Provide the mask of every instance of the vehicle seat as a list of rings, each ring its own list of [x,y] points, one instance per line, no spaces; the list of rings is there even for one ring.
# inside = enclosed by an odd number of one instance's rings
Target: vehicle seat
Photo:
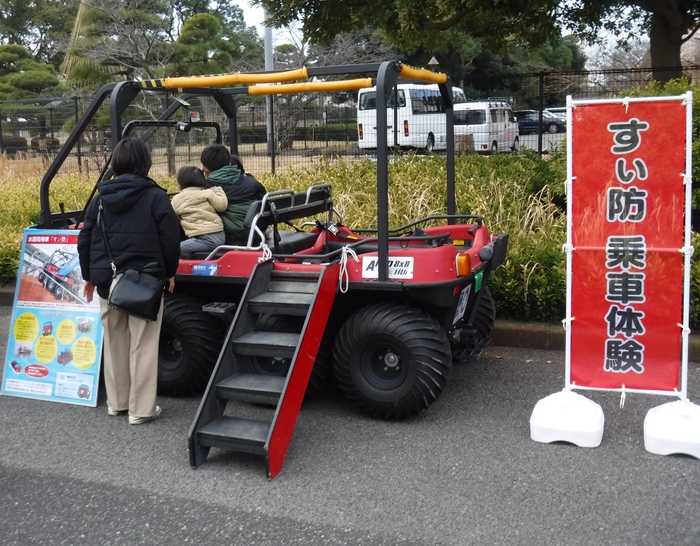
[[[423,246],[441,246],[449,240],[450,233],[446,233],[434,235],[430,239],[426,240],[412,241],[411,248],[420,248]],[[378,243],[367,243],[353,247],[356,254],[361,254],[378,251]],[[347,246],[355,241],[345,240],[347,241],[331,241],[327,243],[330,252],[341,249],[345,246]],[[400,241],[396,239],[389,241],[389,250],[396,250],[397,247],[402,249],[407,247],[404,243],[411,242],[410,236],[406,236],[405,240]]]
[[[317,233],[283,231],[278,231],[279,241],[275,242],[274,237],[274,233],[270,233],[267,239],[267,244],[274,254],[292,254],[310,248],[315,244],[319,234]]]

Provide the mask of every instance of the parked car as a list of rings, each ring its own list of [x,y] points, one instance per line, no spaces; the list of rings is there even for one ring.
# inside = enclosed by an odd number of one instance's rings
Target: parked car
[[[539,111],[535,110],[521,110],[514,112],[518,123],[520,134],[538,133],[539,124]],[[543,131],[553,134],[566,131],[566,121],[547,111],[542,111],[542,125]]]
[[[566,120],[566,107],[551,107],[549,108],[545,108],[545,112],[548,112],[564,120]]]
[[[466,102],[454,105],[454,130],[455,138],[461,135],[472,135],[474,150],[481,153],[492,153],[511,150],[517,153],[520,145],[518,128],[510,104],[503,98],[492,97],[486,100]]]

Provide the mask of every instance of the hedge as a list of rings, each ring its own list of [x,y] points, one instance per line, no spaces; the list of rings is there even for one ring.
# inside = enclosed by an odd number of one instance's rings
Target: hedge
[[[562,319],[565,311],[565,256],[561,250],[565,240],[564,182],[566,174],[566,161],[562,153],[541,159],[536,153],[522,152],[518,154],[498,154],[491,157],[469,154],[455,158],[457,211],[464,214],[480,214],[492,232],[509,233],[509,249],[506,261],[492,276],[490,284],[500,317],[521,320],[554,321]],[[345,224],[351,227],[376,227],[376,163],[369,160],[345,161],[323,162],[310,169],[290,171],[284,174],[266,174],[259,177],[269,190],[286,189],[305,191],[311,184],[332,183],[336,208],[343,214]],[[425,216],[445,213],[445,158],[437,155],[422,156],[408,154],[397,158],[389,165],[389,223],[395,227]],[[15,282],[22,230],[37,221],[39,216],[38,176],[20,176],[8,171],[9,160],[0,156],[0,282]],[[59,178],[52,185],[52,210],[58,210],[58,202],[64,202],[66,210],[81,209],[92,188],[92,182],[82,176],[72,175]],[[691,325],[700,326],[700,264],[695,256],[692,263]],[[653,88],[654,95],[666,92],[679,94],[689,87],[682,82],[676,82],[664,88]],[[700,92],[696,97],[694,133],[700,132]],[[176,186],[174,180],[160,180],[160,184],[175,192]],[[700,248],[700,236],[693,233],[693,246]],[[694,155],[700,150],[698,141],[693,143]],[[694,169],[700,168],[697,160]],[[700,195],[694,201],[700,203]]]
[[[357,142],[357,129],[355,125],[337,125],[326,125],[299,127],[295,128],[294,137],[294,141],[307,141],[311,142],[316,141],[353,142]],[[267,140],[266,126],[260,127],[242,127],[238,129],[239,140],[241,144],[265,144]]]

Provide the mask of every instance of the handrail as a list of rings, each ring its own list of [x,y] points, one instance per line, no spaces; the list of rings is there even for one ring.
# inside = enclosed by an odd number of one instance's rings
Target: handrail
[[[353,90],[375,86],[372,78],[362,78],[347,80],[306,82],[278,85],[258,85],[262,84],[278,84],[300,80],[308,80],[310,76],[308,67],[293,70],[246,73],[236,72],[237,73],[174,77],[169,77],[158,79],[144,80],[136,83],[141,89],[188,89],[208,87],[227,87],[241,84],[249,85],[248,94],[256,95],[285,94],[307,92],[329,92]],[[409,80],[414,80],[429,83],[442,84],[447,81],[447,75],[443,73],[436,73],[429,70],[411,67],[402,63],[397,63],[400,67],[399,77]]]
[[[317,190],[326,189],[328,190],[328,197],[331,197],[332,193],[332,187],[330,183],[326,183],[322,184],[313,185],[307,189],[306,196],[305,205],[308,205],[310,201],[312,192]]]
[[[472,219],[476,220],[479,226],[483,226],[483,216],[479,215],[461,214],[457,214],[455,215],[437,215],[426,217],[420,219],[400,227],[389,229],[388,233],[397,233],[431,220],[447,220],[460,218],[465,219]],[[378,229],[372,228],[360,229],[353,228],[352,232],[359,233],[374,233],[378,232]]]
[[[362,78],[360,79],[331,81],[321,82],[313,82],[273,85],[255,85],[248,88],[248,95],[260,95],[287,94],[309,92],[332,92],[354,90],[365,88],[373,87],[374,85],[372,78]]]
[[[273,257],[276,258],[312,260],[324,260],[338,255],[342,252],[342,248],[325,254],[281,254],[275,253]],[[405,243],[415,241],[425,241],[426,243],[440,239],[449,238],[449,232],[435,235],[413,236],[409,239],[405,237],[390,237],[388,242],[401,243]],[[212,250],[208,256],[203,260],[206,261],[213,259],[215,255],[221,251],[230,250],[259,251],[263,250],[263,244],[257,246],[225,245],[221,245]],[[374,236],[345,245],[350,248],[357,248],[366,244],[376,243],[380,240]]]
[[[265,207],[270,197],[286,195],[290,195],[293,203],[295,192],[289,189],[285,190],[279,190],[266,193],[261,201],[260,211],[254,217],[251,224],[251,230],[248,237],[247,246],[252,246],[253,236],[257,233],[264,239],[262,232],[256,224],[265,211]]]
[[[342,249],[338,249],[325,254],[287,254],[273,253],[273,259],[294,259],[308,261],[329,261],[342,253]],[[404,243],[414,241],[422,241],[429,242],[449,237],[449,232],[437,235],[413,236],[409,239],[405,237],[388,237],[388,243]],[[370,237],[343,246],[354,249],[367,244],[380,242],[378,237]],[[409,248],[401,246],[401,249]],[[395,250],[393,247],[389,250]]]
[[[245,73],[235,72],[237,73],[180,77],[171,77],[154,80],[145,80],[139,83],[143,89],[176,89],[210,87],[222,87],[240,84],[248,84],[285,82],[308,78],[307,67],[294,70],[273,72]]]
[[[443,73],[435,73],[429,70],[423,69],[419,69],[403,64],[402,64],[399,76],[400,78],[423,81],[427,83],[434,83],[439,84],[447,82],[447,75]]]

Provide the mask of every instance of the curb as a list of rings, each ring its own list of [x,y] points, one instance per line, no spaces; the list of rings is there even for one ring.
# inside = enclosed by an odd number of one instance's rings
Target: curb
[[[5,285],[0,287],[0,306],[7,306],[12,307],[14,304],[15,290],[15,285]]]
[[[504,320],[496,320],[492,334],[492,345],[532,349],[565,351],[565,330],[561,324],[551,323],[525,322]],[[688,345],[688,356],[690,361],[700,361],[700,334],[690,334]]]
[[[561,351],[565,351],[565,331],[561,324],[503,320],[496,320],[492,334],[492,345],[497,346],[518,347],[516,348]],[[15,285],[0,286],[0,306],[10,307],[14,306],[15,290]],[[690,334],[689,339],[689,361],[700,361],[700,334]]]

